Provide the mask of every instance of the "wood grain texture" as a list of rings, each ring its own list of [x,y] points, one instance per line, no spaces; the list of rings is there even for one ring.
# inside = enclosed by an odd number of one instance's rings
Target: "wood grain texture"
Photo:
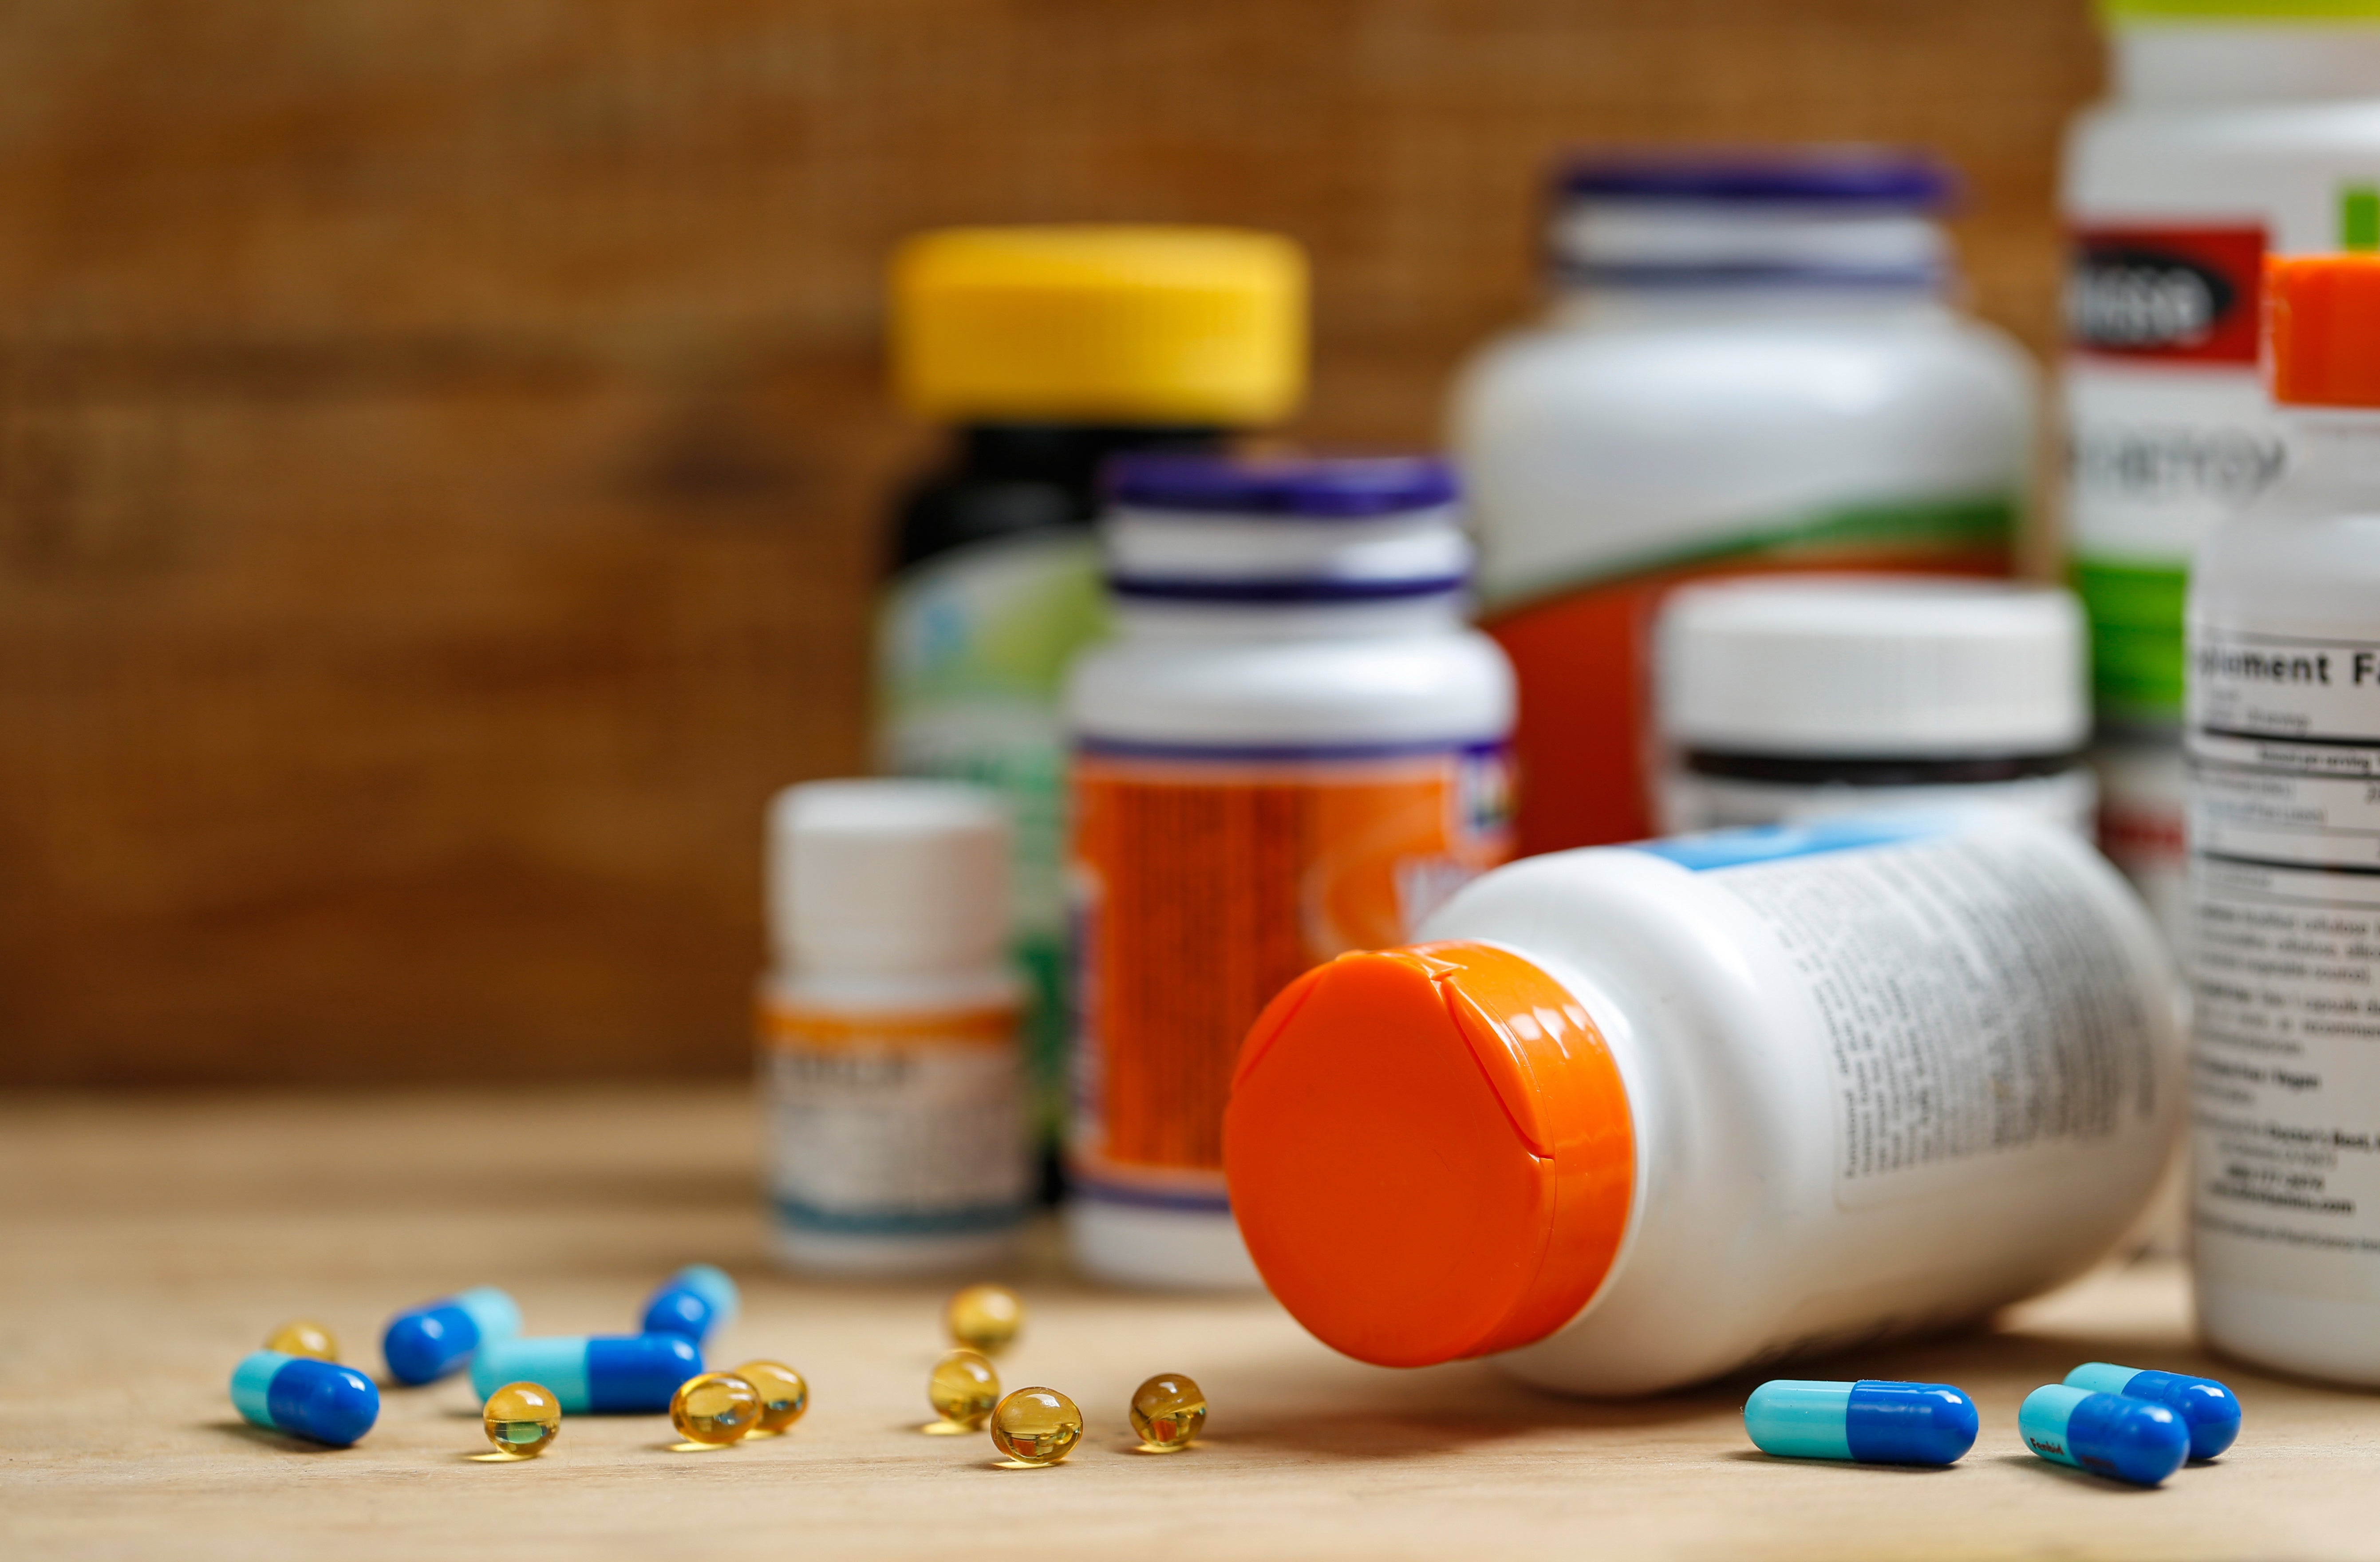
[[[404,1081],[713,1072],[742,1068],[757,928],[759,805],[774,786],[861,763],[866,609],[880,494],[930,442],[888,404],[876,366],[880,259],[898,235],[941,222],[1090,218],[1234,222],[1296,234],[1318,268],[1318,373],[1306,436],[1363,443],[1427,442],[1460,355],[1531,307],[1536,188],[1555,148],[1594,140],[1863,139],[1937,146],[1971,180],[1961,236],[1982,309],[2041,346],[2053,321],[2055,139],[2099,68],[2082,0],[1248,0],[1117,6],[1106,0],[24,0],[0,16],[0,1081],[4,1083]]]
[[[584,1561],[755,1550],[824,1558],[1124,1556],[1786,1558],[1942,1557],[2371,1557],[2380,1512],[2380,1415],[2372,1400],[2209,1362],[2190,1347],[2183,1277],[2169,1265],[2107,1272],[2017,1311],[1998,1329],[1795,1365],[1796,1374],[1954,1381],[1978,1400],[1983,1436],[1963,1462],[1940,1472],[1770,1460],[1743,1441],[1738,1407],[1757,1374],[1647,1402],[1596,1405],[1528,1392],[1477,1362],[1405,1373],[1357,1365],[1318,1346],[1266,1300],[1137,1296],[1081,1287],[1039,1255],[1010,1273],[1028,1302],[1026,1331],[999,1364],[1007,1384],[1056,1386],[1084,1406],[1090,1432],[1067,1463],[1040,1472],[995,1468],[988,1440],[918,1436],[946,1284],[826,1285],[777,1275],[762,1259],[750,1102],[726,1088],[653,1086],[629,1093],[27,1102],[0,1106],[0,1549],[12,1556],[412,1559],[441,1555]],[[663,1273],[697,1257],[722,1262],[743,1282],[747,1313],[721,1337],[714,1360],[780,1354],[811,1378],[814,1407],[789,1438],[704,1455],[675,1455],[662,1417],[573,1417],[540,1460],[491,1466],[467,1386],[388,1391],[380,1426],[350,1451],[313,1450],[237,1422],[225,1388],[232,1363],[293,1314],[330,1323],[351,1362],[376,1369],[379,1326],[395,1309],[471,1283],[504,1284],[541,1332],[619,1330]],[[2146,1493],[2048,1465],[2021,1449],[2014,1419],[2022,1394],[2090,1358],[2221,1374],[2241,1395],[2246,1430],[2233,1451]],[[1176,1457],[1134,1455],[1123,1412],[1132,1386],[1155,1371],[1190,1372],[1213,1405],[1204,1442]]]

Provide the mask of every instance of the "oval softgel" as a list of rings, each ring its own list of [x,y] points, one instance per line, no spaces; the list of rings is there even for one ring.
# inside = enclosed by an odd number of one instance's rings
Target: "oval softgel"
[[[2020,1409],[2019,1430],[2028,1448],[2044,1459],[2141,1485],[2156,1485],[2179,1469],[2189,1456],[2190,1436],[2180,1415],[2164,1404],[2064,1385],[2049,1385],[2034,1389]]]
[[[731,1277],[715,1265],[696,1263],[671,1275],[649,1301],[639,1321],[642,1332],[675,1334],[702,1343],[713,1329],[734,1319],[739,1308],[739,1290]]]
[[[231,1375],[230,1393],[236,1410],[249,1423],[337,1447],[352,1445],[372,1428],[380,1410],[379,1389],[362,1373],[335,1363],[270,1350],[259,1350],[243,1358]]]
[[[382,1335],[382,1352],[390,1373],[401,1384],[419,1386],[438,1380],[463,1366],[484,1342],[518,1334],[521,1319],[517,1305],[507,1293],[494,1287],[478,1287],[401,1312],[392,1318]]]
[[[650,1333],[632,1336],[589,1337],[516,1337],[489,1343],[472,1360],[472,1384],[483,1402],[502,1386],[520,1380],[540,1384],[552,1393],[563,1414],[667,1412],[678,1386],[705,1370],[700,1350],[693,1341],[677,1334]]]
[[[1947,1385],[1888,1380],[1774,1380],[1757,1386],[1742,1409],[1746,1431],[1756,1447],[1775,1456],[1861,1462],[1939,1466],[1954,1462],[1973,1447],[1979,1427],[1974,1403],[1961,1389]]]
[[[2100,1362],[2088,1362],[2075,1368],[2063,1379],[2066,1386],[2160,1403],[2180,1414],[2189,1436],[2189,1459],[2200,1460],[2213,1459],[2229,1447],[2239,1435],[2242,1416],[2240,1401],[2227,1386],[2214,1379]]]

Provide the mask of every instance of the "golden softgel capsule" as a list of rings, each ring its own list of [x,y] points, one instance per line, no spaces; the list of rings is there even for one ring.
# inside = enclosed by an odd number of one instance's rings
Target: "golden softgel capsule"
[[[756,1436],[776,1435],[787,1430],[806,1413],[808,1399],[807,1382],[799,1373],[782,1362],[758,1359],[734,1368],[735,1374],[752,1384],[761,1396],[760,1420],[750,1435]]]
[[[1160,1374],[1146,1380],[1133,1395],[1129,1409],[1130,1422],[1146,1448],[1172,1453],[1188,1446],[1198,1435],[1208,1413],[1205,1395],[1194,1379],[1183,1374]]]
[[[489,1397],[483,1408],[483,1424],[488,1440],[501,1452],[519,1457],[532,1457],[543,1451],[557,1437],[563,1417],[554,1395],[540,1384],[523,1381],[504,1385]]]
[[[263,1344],[265,1349],[290,1355],[334,1362],[338,1360],[336,1339],[323,1326],[310,1319],[296,1319],[285,1323],[272,1332]]]
[[[969,1285],[953,1295],[946,1307],[945,1321],[951,1338],[959,1346],[988,1355],[996,1354],[1017,1336],[1025,1314],[1021,1299],[1009,1288],[994,1284]]]
[[[1012,1393],[1001,1400],[991,1415],[991,1437],[995,1446],[1013,1461],[1028,1466],[1046,1466],[1063,1459],[1081,1438],[1085,1421],[1074,1401],[1062,1393],[1045,1387],[1027,1387]]]
[[[673,1396],[669,1412],[674,1425],[686,1443],[707,1446],[724,1446],[744,1438],[760,1423],[763,1401],[759,1389],[742,1376],[727,1372],[709,1372],[684,1381]]]
[[[971,1350],[956,1350],[946,1354],[933,1368],[928,1385],[928,1399],[941,1422],[927,1430],[975,1430],[980,1428],[999,1400],[1001,1390],[997,1373],[982,1355]]]

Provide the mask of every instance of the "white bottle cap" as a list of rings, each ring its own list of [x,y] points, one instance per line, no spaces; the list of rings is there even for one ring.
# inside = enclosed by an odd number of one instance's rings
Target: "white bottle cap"
[[[781,966],[794,972],[828,976],[884,976],[977,971],[1005,960],[1011,927],[1009,817],[996,794],[956,782],[900,780],[817,781],[786,788],[772,799],[769,816],[768,910],[771,938]]]
[[[2066,590],[2010,583],[1911,575],[1799,575],[1719,581],[1684,587],[1668,598],[1655,630],[1656,704],[1661,736],[1675,746],[1752,755],[1853,758],[2005,757],[2058,754],[2080,747],[2090,730],[2083,620],[2078,602]]]

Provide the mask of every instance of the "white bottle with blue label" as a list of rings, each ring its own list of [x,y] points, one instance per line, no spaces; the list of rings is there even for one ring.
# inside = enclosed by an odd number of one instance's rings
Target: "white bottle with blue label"
[[[2172,974],[2146,908],[2073,830],[2007,812],[1831,819],[1524,858],[1471,884],[1423,926],[1424,944],[1344,956],[1292,984],[1252,1028],[1241,1056],[1224,1130],[1230,1193],[1251,1254],[1272,1293],[1324,1342],[1368,1362],[1407,1366],[1489,1355],[1526,1380],[1582,1394],[1660,1392],[1767,1360],[1973,1320],[2072,1277],[2111,1249],[2151,1196],[2180,1126],[2182,1052]]]

